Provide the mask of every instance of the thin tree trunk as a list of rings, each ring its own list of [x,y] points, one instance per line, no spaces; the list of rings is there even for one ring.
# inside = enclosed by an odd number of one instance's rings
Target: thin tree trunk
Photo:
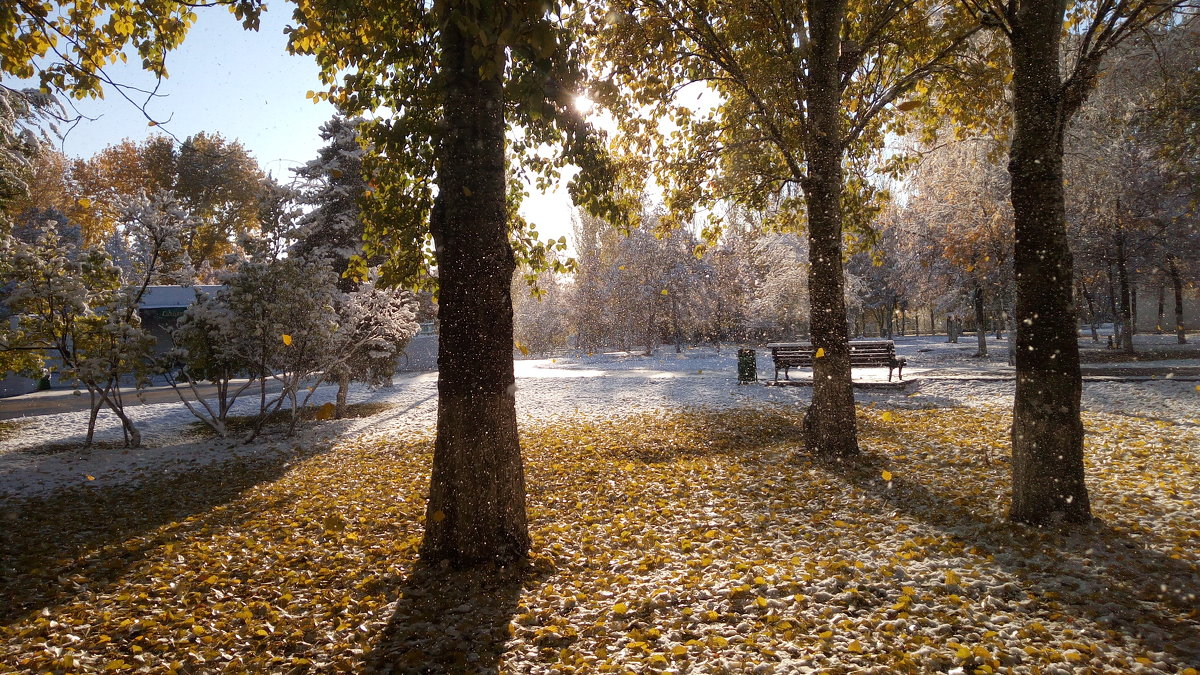
[[[1167,256],[1168,272],[1171,279],[1174,294],[1175,304],[1174,312],[1175,316],[1175,329],[1177,337],[1178,344],[1186,344],[1185,328],[1183,319],[1184,311],[1183,303],[1182,280],[1178,270],[1174,255]]]
[[[1080,286],[1082,295],[1087,303],[1091,336],[1094,343],[1099,343],[1097,320],[1097,315],[1092,295],[1088,289],[1086,282],[1081,282]]]
[[[1138,334],[1138,303],[1137,284],[1136,280],[1132,280],[1130,286],[1130,305],[1131,309],[1130,330],[1131,336]]]
[[[440,274],[439,313],[440,318],[437,434],[421,556],[424,561],[444,560],[459,566],[489,562],[502,563],[524,558],[530,548],[525,501],[525,481],[516,421],[511,282],[516,263],[508,239],[505,196],[505,149],[502,82],[480,76],[481,61],[472,54],[473,44],[453,19],[440,17],[444,136],[438,149],[437,181],[439,190],[430,219]]]
[[[339,372],[337,379],[338,389],[336,396],[335,409],[335,419],[342,419],[345,417],[347,405],[347,395],[351,380],[349,371],[344,369]]]
[[[843,185],[840,110],[841,88],[838,61],[841,46],[839,33],[845,16],[845,0],[809,0],[810,35],[809,70],[806,81],[808,109],[805,142],[807,173],[800,182],[806,197],[809,229],[809,281],[813,346],[825,355],[813,361],[813,400],[806,419],[805,442],[810,451],[833,457],[853,456],[859,454],[848,343],[841,244],[843,221]]]
[[[1158,286],[1157,301],[1157,309],[1155,330],[1155,334],[1161,335],[1164,331],[1163,326],[1165,319],[1165,284],[1160,281]]]
[[[1125,240],[1123,228],[1118,213],[1115,238],[1116,260],[1120,298],[1120,313],[1122,326],[1120,347],[1125,351],[1132,353],[1134,350],[1132,338],[1133,334],[1133,324],[1131,304],[1130,285],[1124,246]]]
[[[94,387],[88,386],[90,400],[89,409],[89,417],[87,433],[85,443],[85,447],[89,447],[93,444],[95,428],[99,410],[101,404],[97,400]]]
[[[983,291],[980,285],[976,282],[973,292],[973,302],[976,326],[977,346],[977,350],[976,357],[985,357],[988,355],[987,346],[987,333],[984,326],[984,300]]]
[[[1060,517],[1068,522],[1081,523],[1091,520],[1090,502],[1084,478],[1083,427],[1080,416],[1081,382],[1075,315],[1072,300],[1072,260],[1066,233],[1063,176],[1063,141],[1065,124],[1059,68],[1059,44],[1064,16],[1064,2],[1021,2],[1014,11],[1012,33],[1014,134],[1010,154],[1011,193],[1015,222],[1014,266],[1016,281],[1016,382],[1012,430],[1013,489],[1010,519],[1038,525]]]
[[[1117,306],[1117,298],[1116,287],[1113,278],[1112,262],[1108,261],[1106,265],[1106,274],[1108,289],[1109,310],[1113,323],[1114,339],[1119,341],[1120,335],[1120,326],[1121,316]]]

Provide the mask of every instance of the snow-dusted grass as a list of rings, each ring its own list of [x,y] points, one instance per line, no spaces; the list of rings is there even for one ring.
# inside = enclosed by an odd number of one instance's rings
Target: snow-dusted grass
[[[257,444],[245,445],[237,438],[216,440],[194,433],[195,418],[179,403],[136,405],[127,409],[143,433],[144,449],[80,451],[86,428],[86,411],[21,418],[7,423],[18,428],[0,432],[0,500],[45,493],[82,482],[94,489],[203,465],[365,434],[383,436],[429,431],[436,420],[436,373],[398,373],[392,387],[375,390],[354,386],[350,402],[387,404],[385,412],[367,418],[303,425],[295,439],[269,434]],[[677,355],[671,347],[660,347],[653,356],[621,352],[516,361],[518,413],[523,422],[584,418],[602,419],[651,410],[754,408],[767,403],[808,404],[812,391],[807,387],[764,387],[773,373],[768,349],[758,349],[759,385],[739,385],[736,381],[736,347],[726,346],[719,351],[712,348],[690,348]],[[859,403],[904,408],[1011,405],[1013,369],[1006,364],[1007,342],[989,337],[989,357],[973,358],[976,348],[973,336],[951,345],[941,336],[896,338],[898,353],[907,357],[906,379],[911,383],[902,391],[858,390]],[[1200,394],[1192,377],[1164,378],[1159,381],[1117,381],[1084,379],[1084,409],[1200,425]],[[109,412],[101,412],[96,439],[108,447],[121,441],[120,425]],[[856,381],[886,382],[886,368],[855,369]],[[244,397],[233,414],[246,416],[257,410],[255,397]],[[314,406],[334,399],[335,386],[321,387],[312,398]],[[1165,342],[1165,336],[1138,336],[1139,341]],[[804,370],[792,374],[798,381],[810,376]],[[58,452],[45,454],[47,446]]]

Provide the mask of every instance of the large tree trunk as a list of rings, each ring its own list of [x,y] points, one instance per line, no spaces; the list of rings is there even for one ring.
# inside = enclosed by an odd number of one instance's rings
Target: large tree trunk
[[[1167,256],[1168,273],[1171,279],[1174,295],[1175,305],[1174,309],[1175,321],[1175,329],[1177,337],[1178,344],[1186,344],[1185,330],[1183,318],[1184,312],[1182,286],[1182,282],[1175,259],[1174,255]]]
[[[1014,132],[1010,156],[1011,196],[1015,219],[1014,267],[1016,278],[1016,383],[1012,431],[1013,490],[1010,519],[1038,525],[1059,518],[1076,523],[1091,521],[1090,502],[1084,479],[1083,430],[1080,414],[1081,378],[1072,290],[1072,261],[1066,235],[1063,178],[1063,140],[1065,123],[1059,68],[1059,44],[1065,1],[1051,2],[1022,2],[1016,11],[1012,34],[1014,74]]]
[[[480,77],[481,60],[472,55],[472,44],[455,21],[441,17],[441,33],[444,136],[438,149],[437,179],[439,191],[430,219],[439,270],[439,398],[437,433],[421,557],[427,561],[445,560],[457,566],[489,562],[503,563],[525,557],[530,546],[525,505],[525,482],[515,414],[515,382],[513,366],[513,317],[510,291],[515,262],[509,242],[506,217],[503,92],[500,80]]]
[[[824,356],[814,359],[812,404],[807,417],[805,443],[810,450],[827,456],[840,457],[859,454],[858,447],[847,330],[841,245],[843,224],[842,195],[843,189],[840,96],[841,90],[838,62],[840,47],[839,33],[845,13],[845,0],[809,0],[811,37],[809,74],[807,80],[807,124],[805,144],[807,174],[802,181],[808,212],[810,265],[808,278],[811,302],[811,328],[814,347]]]
[[[976,281],[973,291],[973,301],[976,327],[977,343],[977,350],[976,357],[985,357],[988,355],[987,346],[987,334],[985,328],[984,293],[981,286]]]

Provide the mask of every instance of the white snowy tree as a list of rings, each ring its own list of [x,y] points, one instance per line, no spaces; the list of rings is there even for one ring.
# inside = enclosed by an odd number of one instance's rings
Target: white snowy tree
[[[91,404],[86,444],[92,443],[97,416],[101,406],[106,406],[120,419],[127,446],[138,447],[142,436],[125,411],[121,388],[123,377],[134,374],[140,386],[149,371],[149,356],[154,340],[141,326],[136,309],[146,285],[122,286],[120,272],[103,249],[92,247],[77,252],[63,245],[54,228],[46,228],[33,244],[7,234],[0,238],[0,258],[4,258],[5,276],[13,284],[5,301],[11,313],[18,316],[15,331],[4,325],[6,345],[40,350],[57,358],[56,367],[64,380],[78,382],[88,390]],[[153,267],[146,269],[146,276],[154,274]]]
[[[318,156],[293,172],[301,183],[299,200],[312,208],[298,218],[291,236],[295,241],[291,253],[327,260],[340,279],[345,274],[353,259],[363,253],[363,224],[360,218],[359,200],[368,188],[363,171],[364,147],[360,144],[358,131],[363,119],[336,116],[321,127],[320,135],[328,143],[318,151]],[[344,280],[338,283],[342,290],[351,290],[354,281]],[[355,270],[362,273],[366,267],[359,265]]]
[[[372,272],[369,277],[354,290],[338,297],[337,314],[338,325],[327,353],[328,359],[323,368],[323,378],[336,380],[338,387],[335,416],[340,419],[345,413],[348,388],[353,380],[373,386],[386,384],[394,373],[405,347],[420,328],[416,320],[418,307],[416,299],[406,290],[379,286],[377,273]]]

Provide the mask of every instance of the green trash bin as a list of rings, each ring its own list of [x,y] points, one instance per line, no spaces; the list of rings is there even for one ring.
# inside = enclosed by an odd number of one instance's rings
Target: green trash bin
[[[738,349],[738,383],[747,383],[757,381],[756,350],[746,348]]]

